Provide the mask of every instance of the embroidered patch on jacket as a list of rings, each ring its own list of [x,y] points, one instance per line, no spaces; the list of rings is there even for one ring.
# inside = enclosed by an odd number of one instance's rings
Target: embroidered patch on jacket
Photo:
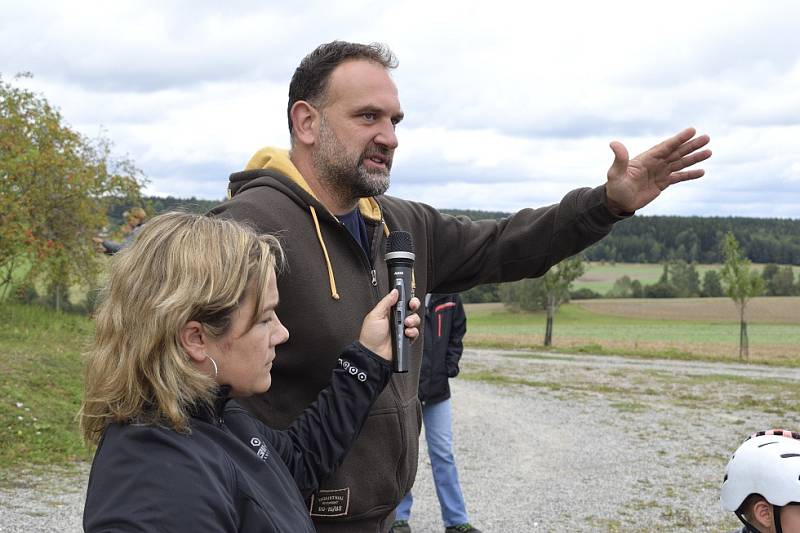
[[[347,514],[349,506],[349,502],[350,488],[328,490],[322,489],[312,495],[310,501],[310,515],[316,517],[328,517],[343,516]]]

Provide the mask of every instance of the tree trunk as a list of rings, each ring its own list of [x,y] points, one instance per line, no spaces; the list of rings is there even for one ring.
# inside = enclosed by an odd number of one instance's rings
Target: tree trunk
[[[55,296],[56,312],[59,313],[61,312],[61,289],[59,284],[56,284],[55,289]]]
[[[744,317],[744,306],[740,306],[740,345],[739,356],[740,360],[749,360],[749,342],[747,330],[747,324]]]
[[[544,346],[551,346],[552,342],[552,332],[554,319],[555,307],[555,299],[552,295],[548,295],[547,314],[546,328],[544,340]]]

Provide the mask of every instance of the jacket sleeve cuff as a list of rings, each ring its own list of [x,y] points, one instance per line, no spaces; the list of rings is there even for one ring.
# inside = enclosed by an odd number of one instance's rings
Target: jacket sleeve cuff
[[[385,387],[392,375],[392,367],[390,363],[364,346],[359,341],[355,341],[346,347],[342,352],[338,360],[338,368],[340,369],[350,377],[362,383],[368,384],[377,387],[375,392],[379,392]]]
[[[602,185],[589,190],[586,199],[586,225],[591,229],[599,233],[608,233],[615,223],[633,216],[635,212],[627,212],[618,215],[611,211],[608,205],[607,195],[605,185]]]

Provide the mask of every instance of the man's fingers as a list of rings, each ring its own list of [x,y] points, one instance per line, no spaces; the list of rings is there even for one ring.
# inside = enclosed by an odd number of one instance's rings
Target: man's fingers
[[[694,170],[678,172],[674,172],[670,174],[669,181],[669,185],[671,185],[684,181],[696,179],[702,177],[706,171],[699,169],[698,170]]]
[[[399,296],[397,289],[393,289],[389,293],[380,300],[371,313],[379,317],[388,317],[390,314],[392,306],[397,303]]]
[[[676,161],[708,144],[711,138],[707,135],[702,135],[685,143],[670,155],[667,160],[670,162]]]
[[[614,154],[615,158],[608,172],[608,177],[610,178],[624,175],[627,169],[629,162],[629,155],[625,146],[621,143],[617,141],[610,142],[610,147]]]
[[[692,153],[674,162],[670,163],[669,170],[673,172],[678,171],[710,158],[712,154],[711,150],[703,150],[703,151]]]
[[[694,137],[696,131],[694,127],[689,127],[660,143],[651,149],[654,155],[658,157],[668,157],[669,154],[677,150],[685,143]]]

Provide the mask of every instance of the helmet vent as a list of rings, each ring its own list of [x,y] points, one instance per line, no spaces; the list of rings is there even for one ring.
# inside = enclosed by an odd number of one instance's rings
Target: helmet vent
[[[781,458],[785,458],[800,457],[800,454],[796,453],[787,453],[785,454],[781,454]]]
[[[775,444],[778,442],[776,441],[771,441],[766,443],[765,443],[758,446],[758,448],[761,448],[768,445]]]

